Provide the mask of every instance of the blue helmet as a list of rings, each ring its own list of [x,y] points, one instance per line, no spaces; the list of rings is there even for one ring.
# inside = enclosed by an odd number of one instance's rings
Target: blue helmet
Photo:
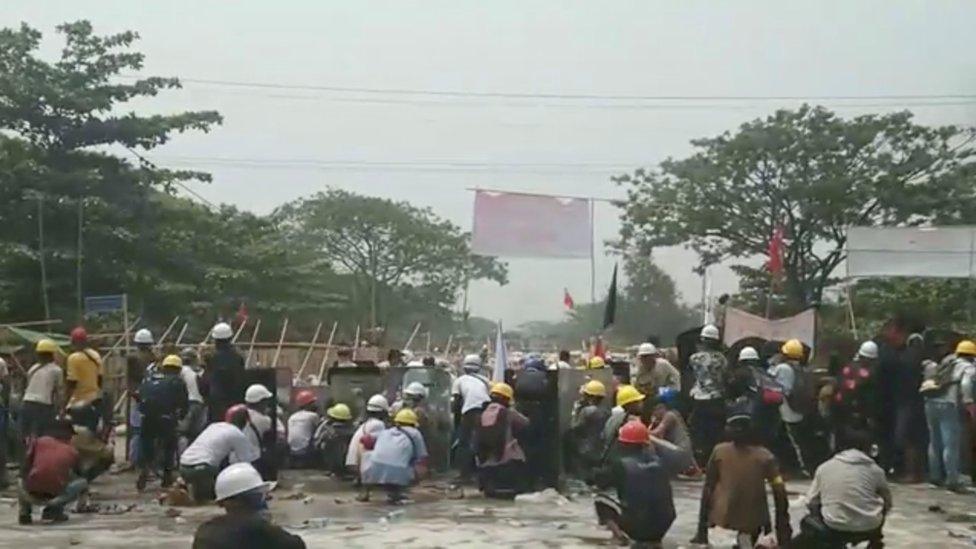
[[[678,395],[678,391],[673,388],[669,387],[662,387],[658,389],[658,401],[664,404],[671,404],[676,399]]]
[[[525,360],[524,365],[524,369],[531,369],[543,371],[547,368],[543,359],[535,355],[532,355]]]

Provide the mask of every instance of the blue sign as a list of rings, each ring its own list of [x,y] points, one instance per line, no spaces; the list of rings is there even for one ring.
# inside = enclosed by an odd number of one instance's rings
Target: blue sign
[[[85,314],[94,314],[119,311],[123,310],[125,302],[125,294],[119,294],[117,295],[89,296],[84,298]]]

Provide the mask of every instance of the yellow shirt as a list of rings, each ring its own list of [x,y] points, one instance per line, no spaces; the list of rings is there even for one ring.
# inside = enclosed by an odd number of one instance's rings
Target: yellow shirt
[[[76,385],[73,392],[69,397],[69,407],[90,403],[99,397],[100,390],[98,384],[98,379],[102,372],[102,363],[101,358],[97,352],[91,349],[83,351],[75,351],[67,357],[67,373],[66,377],[68,381],[75,381]]]

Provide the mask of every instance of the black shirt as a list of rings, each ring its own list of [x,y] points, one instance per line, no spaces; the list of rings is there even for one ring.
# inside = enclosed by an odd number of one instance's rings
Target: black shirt
[[[192,549],[305,549],[306,545],[301,537],[289,533],[256,514],[226,514],[207,521],[199,527],[194,537]]]

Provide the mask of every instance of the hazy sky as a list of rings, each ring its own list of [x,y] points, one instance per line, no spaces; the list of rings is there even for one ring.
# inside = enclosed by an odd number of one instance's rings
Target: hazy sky
[[[144,73],[195,79],[332,87],[558,94],[672,96],[856,96],[976,93],[976,1],[955,1],[632,1],[366,1],[87,1],[4,0],[0,23],[5,27],[25,21],[52,36],[55,24],[86,17],[103,33],[137,29],[147,61]],[[204,197],[264,213],[287,201],[331,186],[418,203],[469,230],[473,205],[472,187],[605,197],[623,196],[608,176],[689,152],[689,139],[717,134],[780,107],[795,107],[800,101],[510,99],[221,86],[188,82],[185,88],[138,106],[145,110],[217,109],[226,123],[211,133],[180,136],[151,155],[162,164],[210,170],[215,182],[193,186]],[[470,302],[474,314],[504,319],[509,326],[531,319],[555,319],[561,316],[563,286],[582,302],[590,297],[588,261],[510,260],[510,285],[472,284]],[[683,249],[657,250],[656,259],[675,279],[686,301],[697,302],[701,283],[690,271],[697,258]],[[921,122],[973,125],[976,104],[913,107]],[[847,115],[903,109],[906,101],[814,100]],[[619,214],[609,205],[597,206],[596,234],[600,242],[616,235]],[[599,254],[597,285],[605,293],[613,261]],[[715,294],[737,287],[727,270],[718,268],[714,278]]]

